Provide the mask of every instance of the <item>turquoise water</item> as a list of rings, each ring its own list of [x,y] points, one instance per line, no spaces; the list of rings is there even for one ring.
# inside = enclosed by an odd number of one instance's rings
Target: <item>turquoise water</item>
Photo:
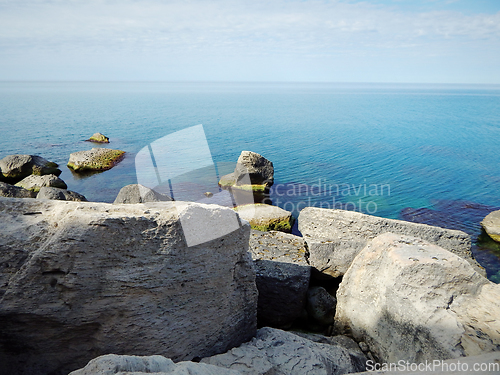
[[[134,154],[154,140],[194,125],[203,124],[212,156],[220,174],[229,173],[242,150],[258,152],[273,162],[275,167],[275,185],[271,195],[274,204],[295,212],[307,205],[353,209],[385,217],[432,223],[437,220],[441,225],[468,231],[476,243],[475,252],[492,277],[500,270],[494,245],[483,246],[479,243],[480,229],[476,215],[500,207],[500,86],[313,84],[173,83],[58,83],[2,82],[0,86],[0,157],[15,153],[37,154],[62,165],[62,176],[71,190],[84,194],[89,200],[112,202],[121,187],[137,181],[134,166]],[[110,147],[127,151],[125,159],[111,170],[83,178],[73,174],[66,166],[70,153],[91,148],[91,144],[82,141],[98,130],[111,138]]]

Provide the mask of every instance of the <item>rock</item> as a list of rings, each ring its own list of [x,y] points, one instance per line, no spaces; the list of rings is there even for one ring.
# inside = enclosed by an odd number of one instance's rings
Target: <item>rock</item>
[[[171,360],[159,355],[147,356],[134,356],[109,354],[92,359],[84,368],[71,372],[70,375],[96,375],[133,374],[156,374],[160,375],[167,374],[176,374],[180,375],[184,374],[197,375],[241,375],[237,371],[226,369],[207,364],[190,362],[180,362],[176,364]]]
[[[41,176],[42,175],[53,174],[58,176],[63,172],[58,168],[58,164],[49,161],[39,156],[33,155],[24,155],[16,154],[7,156],[0,160],[0,168],[2,176],[8,181],[19,181],[32,174]]]
[[[494,240],[498,242],[500,242],[500,210],[497,210],[492,212],[485,217],[481,222],[481,224],[484,229],[489,236]]]
[[[469,236],[464,232],[397,220],[378,217],[351,211],[310,207],[305,207],[299,214],[298,227],[307,243],[310,254],[309,260],[312,266],[322,273],[330,276],[337,277],[343,275],[347,270],[355,257],[365,246],[371,240],[380,234],[389,232],[421,238],[452,252],[465,259],[479,272],[485,276],[485,271],[475,260],[470,250],[471,244]]]
[[[172,198],[166,195],[157,192],[149,188],[139,184],[132,184],[122,187],[113,204],[132,204],[150,202],[172,201]]]
[[[4,182],[0,182],[0,196],[2,197],[17,198],[35,198],[37,194],[35,192],[27,190],[23,188],[5,183]]]
[[[125,152],[123,151],[104,148],[92,148],[92,150],[75,152],[70,154],[70,158],[67,166],[77,172],[86,171],[99,171],[111,169],[115,165],[122,159]]]
[[[38,199],[60,200],[67,201],[81,201],[85,202],[87,201],[86,197],[78,193],[64,189],[52,187],[41,187],[36,197]]]
[[[159,354],[177,361],[222,353],[251,339],[256,331],[257,290],[255,284],[255,273],[248,249],[250,227],[246,224],[228,234],[217,227],[219,222],[236,221],[234,210],[217,206],[180,202],[164,202],[130,205],[118,205],[99,203],[0,198],[0,374],[66,374],[85,365],[91,358],[108,353],[142,355]],[[200,216],[209,230],[221,234],[219,238],[187,248],[185,239],[186,211]]]
[[[277,231],[290,232],[293,225],[293,220],[292,213],[278,207],[260,203],[256,204],[250,204],[236,207],[234,209],[242,219],[248,221],[253,229],[264,231],[276,230]]]
[[[500,373],[500,352],[493,352],[475,356],[461,357],[457,359],[449,359],[449,360],[418,364],[412,363],[400,363],[384,364],[376,363],[371,360],[367,361],[367,371],[358,373],[355,375],[388,375],[393,374],[422,375],[440,375],[444,374],[451,375],[488,375]]]
[[[247,184],[247,180],[249,177],[251,185],[262,185],[269,187],[273,185],[274,179],[274,170],[273,163],[265,158],[261,155],[250,151],[242,151],[237,161],[234,173],[234,178],[236,182],[236,185]]]
[[[327,374],[344,374],[359,371],[364,371],[365,367],[360,365],[357,358],[351,358],[350,351],[339,345],[334,344],[316,343],[292,333],[266,327],[258,330],[256,337],[251,341],[231,350],[227,353],[202,359],[201,363],[206,363],[239,371],[243,375],[263,375],[267,374],[280,375]]]
[[[36,175],[31,175],[25,178],[19,182],[14,185],[32,191],[36,193],[40,190],[41,187],[52,187],[56,188],[67,189],[66,183],[61,179],[55,175],[51,174],[47,175],[40,176]]]
[[[235,172],[222,176],[218,184],[223,188],[229,188],[236,184],[236,179],[234,173]]]
[[[305,307],[306,295],[309,284],[311,269],[307,262],[305,244],[301,237],[275,231],[263,232],[251,230],[249,245],[256,272],[256,282],[259,293],[258,300],[258,324],[280,328],[288,328],[295,320],[301,316]]]
[[[327,292],[326,289],[320,286],[316,286],[310,288],[307,292],[307,309],[308,315],[312,318],[319,324],[323,326],[327,326],[333,324],[334,320],[336,305],[336,299]]]
[[[500,286],[492,283],[475,271],[471,265],[462,258],[438,246],[414,237],[385,233],[372,240],[358,255],[344,276],[337,293],[337,309],[335,319],[336,332],[349,334],[357,341],[364,341],[379,361],[388,363],[402,361],[416,363],[475,355],[487,352],[500,350]]]
[[[353,339],[343,335],[331,336],[326,336],[318,334],[310,333],[297,332],[293,332],[294,334],[307,339],[311,341],[319,343],[323,343],[331,345],[340,346],[347,350],[350,356],[355,368],[360,369],[364,369],[367,361],[367,358],[358,345]]]
[[[99,133],[94,133],[87,141],[98,143],[109,143],[109,138],[98,132]]]

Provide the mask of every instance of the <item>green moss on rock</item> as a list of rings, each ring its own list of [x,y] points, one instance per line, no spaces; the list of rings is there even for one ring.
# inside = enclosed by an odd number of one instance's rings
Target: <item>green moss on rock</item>
[[[71,154],[67,166],[77,172],[88,171],[101,171],[110,169],[120,161],[126,152],[119,150],[115,150],[103,148],[94,148],[89,151],[82,151]]]

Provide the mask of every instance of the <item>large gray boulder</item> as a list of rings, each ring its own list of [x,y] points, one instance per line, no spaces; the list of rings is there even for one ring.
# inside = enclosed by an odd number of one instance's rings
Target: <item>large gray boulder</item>
[[[87,201],[86,197],[76,192],[60,188],[52,187],[41,187],[36,197],[38,199],[60,200],[69,201],[82,201],[86,202]]]
[[[200,216],[211,231],[218,231],[217,224],[237,219],[233,210],[217,206],[167,202],[132,205],[0,198],[0,374],[64,374],[84,366],[91,358],[108,353],[143,355],[159,354],[178,361],[222,353],[252,338],[256,331],[257,292],[253,265],[248,249],[249,225],[244,225],[230,233],[220,230],[219,238],[187,247],[184,228],[190,215]]]
[[[118,163],[123,157],[125,153],[124,151],[105,148],[92,148],[91,150],[81,151],[71,153],[67,166],[76,172],[95,171],[101,171],[110,169]]]
[[[206,363],[239,371],[243,375],[302,375],[306,374],[327,375],[345,374],[365,370],[364,363],[359,361],[359,352],[353,355],[350,350],[337,343],[328,344],[315,342],[286,331],[266,327],[258,330],[256,337],[251,341],[231,350],[226,353],[202,359],[202,363]]]
[[[247,184],[248,178],[252,185],[264,185],[268,187],[272,186],[274,182],[274,170],[273,163],[261,155],[257,153],[249,151],[242,151],[237,161],[233,176],[236,185]]]
[[[108,354],[91,360],[84,368],[71,372],[70,375],[89,375],[142,374],[173,375],[241,375],[240,372],[202,363],[184,362],[175,363],[170,359],[158,355],[146,356],[137,356]]]
[[[17,198],[34,198],[38,195],[35,192],[27,190],[27,189],[9,184],[8,183],[0,182],[0,196],[2,197]]]
[[[49,161],[37,155],[30,155],[16,154],[14,155],[9,155],[0,160],[0,167],[1,175],[6,179],[10,181],[19,181],[32,174],[37,175],[53,174],[58,176],[62,173],[57,164]]]
[[[306,258],[307,249],[302,238],[294,235],[275,231],[263,232],[251,230],[249,245],[256,272],[256,282],[259,294],[258,299],[258,324],[280,328],[288,327],[298,318],[302,315],[305,308],[306,295],[309,285],[311,270]]]
[[[21,187],[30,191],[37,192],[43,187],[52,187],[56,188],[67,189],[66,183],[61,179],[55,175],[51,174],[43,175],[44,176],[32,175],[28,176],[22,180],[15,184],[15,186]]]
[[[151,202],[172,201],[172,198],[166,195],[157,192],[145,186],[138,184],[130,184],[121,188],[113,204],[131,204]]]
[[[308,207],[301,210],[298,220],[298,227],[308,245],[310,255],[309,260],[312,266],[322,273],[330,276],[337,277],[345,273],[358,253],[363,249],[370,240],[381,234],[388,232],[416,237],[437,245],[456,254],[469,262],[482,276],[487,274],[474,258],[471,252],[471,242],[469,236],[462,231],[445,229],[424,224],[420,224],[368,215],[357,212],[334,209],[327,209]]]
[[[489,236],[494,240],[498,242],[500,242],[500,210],[496,210],[498,211],[494,211],[489,214],[482,220],[481,224],[484,229]]]
[[[349,333],[358,341],[365,341],[379,362],[396,363],[401,360],[416,363],[475,355],[500,349],[500,286],[489,281],[474,270],[470,264],[462,258],[438,246],[414,237],[385,233],[372,240],[356,258],[344,276],[337,293],[337,309],[335,319],[335,330],[340,333]]]

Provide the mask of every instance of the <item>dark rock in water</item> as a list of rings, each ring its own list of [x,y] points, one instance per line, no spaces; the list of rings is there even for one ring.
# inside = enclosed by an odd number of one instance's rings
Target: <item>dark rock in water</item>
[[[64,189],[52,187],[42,187],[38,193],[37,198],[38,199],[60,200],[69,201],[87,201],[86,197],[78,193]]]
[[[55,175],[51,174],[47,175],[39,176],[35,175],[31,175],[25,178],[19,182],[14,185],[20,187],[21,187],[34,192],[38,192],[42,187],[52,187],[56,188],[67,189],[66,183],[61,179]]]
[[[273,163],[259,154],[249,151],[242,151],[237,163],[234,173],[234,177],[236,181],[236,185],[247,184],[246,179],[249,178],[252,185],[264,185],[268,187],[272,186],[274,181],[274,170]]]
[[[161,194],[145,186],[138,184],[132,184],[122,187],[113,204],[132,204],[150,202],[172,201],[173,199],[167,195]]]
[[[31,191],[28,190],[21,187],[15,186],[2,182],[0,182],[0,196],[4,197],[15,198],[35,198],[37,194],[35,192]]]
[[[489,213],[481,222],[481,224],[487,234],[494,240],[498,242],[500,242],[500,210],[499,210]]]
[[[98,143],[109,143],[109,138],[98,132],[99,133],[94,133],[87,141]]]
[[[37,155],[28,155],[17,154],[13,155],[10,155],[0,160],[0,171],[5,181],[10,182],[17,182],[32,174],[41,176],[42,175],[53,174],[58,176],[63,172],[58,168],[58,164],[49,161]]]

